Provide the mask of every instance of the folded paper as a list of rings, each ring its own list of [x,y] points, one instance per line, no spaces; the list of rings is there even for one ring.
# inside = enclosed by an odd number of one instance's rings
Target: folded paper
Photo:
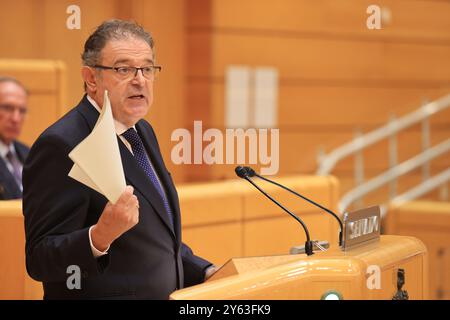
[[[108,93],[105,89],[103,107],[99,117],[91,133],[72,150],[68,155],[74,164],[68,175],[74,179],[80,182],[102,194],[113,204],[116,202],[124,190],[126,186],[122,163],[114,123],[110,101],[108,97]]]

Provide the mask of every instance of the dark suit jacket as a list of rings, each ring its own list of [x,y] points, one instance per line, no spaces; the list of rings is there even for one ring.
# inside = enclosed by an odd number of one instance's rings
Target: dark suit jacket
[[[135,125],[143,141],[149,156],[165,188],[174,216],[174,229],[170,224],[162,201],[156,189],[122,141],[118,138],[121,156],[127,185],[133,186],[140,205],[139,223],[112,243],[108,254],[97,259],[93,257],[88,236],[88,229],[97,222],[107,202],[104,196],[67,176],[74,163],[68,157],[69,152],[91,132],[99,115],[85,96],[77,107],[43,132],[32,147],[24,167],[23,178],[24,197],[23,204],[26,238],[26,259],[27,271],[32,278],[43,282],[45,298],[80,299],[103,299],[108,298],[131,299],[165,299],[176,289],[203,282],[205,269],[212,264],[196,256],[181,240],[181,226],[178,196],[170,175],[164,164],[154,131],[148,122],[141,120]],[[66,283],[69,275],[66,268],[75,264],[81,268],[81,289],[68,289]]]
[[[18,199],[22,198],[22,192],[14,177],[8,169],[5,162],[1,156],[0,159],[0,200]],[[14,141],[14,146],[18,157],[22,164],[23,164],[29,152],[29,148],[25,145],[17,141]]]

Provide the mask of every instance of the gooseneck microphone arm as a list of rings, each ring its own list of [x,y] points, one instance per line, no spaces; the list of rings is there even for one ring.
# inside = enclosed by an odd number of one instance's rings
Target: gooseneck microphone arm
[[[310,203],[316,206],[330,214],[338,221],[340,227],[339,240],[339,245],[342,246],[343,226],[343,224],[339,217],[333,212],[330,209],[326,208],[312,200],[283,185],[264,177],[256,173],[252,168],[248,167],[244,167],[249,177],[255,176],[263,180],[278,186],[296,195]]]
[[[303,221],[297,216],[289,210],[268,194],[264,191],[255,183],[249,178],[248,173],[246,169],[240,166],[238,166],[235,170],[236,174],[241,178],[245,179],[246,180],[250,183],[264,195],[287,213],[301,224],[306,234],[305,251],[307,255],[312,255],[313,253],[313,245],[311,241],[309,232],[307,227]]]

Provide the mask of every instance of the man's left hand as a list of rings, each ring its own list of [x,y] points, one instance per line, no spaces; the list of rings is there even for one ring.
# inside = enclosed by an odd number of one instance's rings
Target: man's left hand
[[[213,265],[211,266],[206,269],[205,276],[205,281],[206,281],[221,268],[215,265]]]

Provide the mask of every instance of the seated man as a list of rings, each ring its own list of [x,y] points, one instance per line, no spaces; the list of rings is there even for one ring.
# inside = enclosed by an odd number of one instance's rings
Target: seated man
[[[29,148],[16,140],[21,132],[27,110],[28,93],[24,86],[14,78],[6,77],[0,77],[0,200],[5,200],[22,198],[22,169],[24,161],[28,154]]]

